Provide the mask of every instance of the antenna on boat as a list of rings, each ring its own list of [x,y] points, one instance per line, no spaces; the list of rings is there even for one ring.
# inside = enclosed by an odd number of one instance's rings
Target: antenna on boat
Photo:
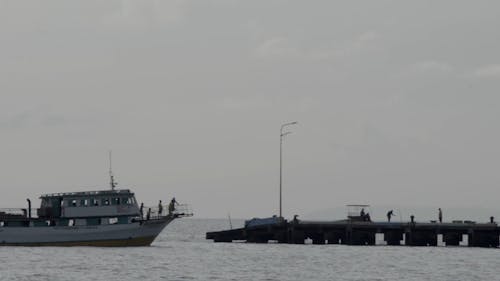
[[[111,190],[114,190],[117,184],[118,183],[114,181],[114,176],[112,170],[112,152],[110,149],[109,154],[109,168],[110,182]]]
[[[228,211],[228,217],[230,228],[231,229],[233,229],[232,224],[230,213]]]

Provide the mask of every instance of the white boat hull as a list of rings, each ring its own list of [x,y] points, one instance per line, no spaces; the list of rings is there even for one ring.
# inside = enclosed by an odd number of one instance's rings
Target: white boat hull
[[[98,225],[92,226],[55,226],[33,227],[0,227],[0,246],[149,246],[159,234],[173,219],[173,217],[168,216],[163,218],[125,224]]]

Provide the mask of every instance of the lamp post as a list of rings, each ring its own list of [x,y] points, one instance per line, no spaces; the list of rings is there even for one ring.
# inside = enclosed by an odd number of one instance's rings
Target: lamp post
[[[283,140],[286,135],[291,134],[291,132],[290,131],[284,132],[283,131],[284,128],[288,126],[298,124],[298,122],[289,122],[291,123],[286,123],[281,125],[280,134],[280,170],[279,189],[279,216],[281,219],[282,215],[282,154],[283,148],[282,150],[283,144]]]

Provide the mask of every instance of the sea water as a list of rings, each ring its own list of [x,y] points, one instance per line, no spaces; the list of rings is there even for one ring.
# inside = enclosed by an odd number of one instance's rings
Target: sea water
[[[245,243],[215,243],[205,239],[205,232],[230,228],[227,220],[191,219],[176,220],[166,228],[150,247],[110,248],[88,247],[0,247],[0,280],[135,280],[325,280],[461,280],[500,280],[500,249],[492,249],[457,247],[356,246],[332,245],[249,244]],[[243,225],[243,221],[233,221],[233,225]]]

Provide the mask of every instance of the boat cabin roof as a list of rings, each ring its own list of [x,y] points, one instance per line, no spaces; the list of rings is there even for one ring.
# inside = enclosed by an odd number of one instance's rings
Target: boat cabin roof
[[[99,196],[120,195],[129,195],[131,196],[135,194],[129,191],[129,189],[118,189],[114,190],[108,190],[90,191],[74,192],[56,193],[44,194],[40,196],[40,199],[50,198],[61,197],[82,197]]]

